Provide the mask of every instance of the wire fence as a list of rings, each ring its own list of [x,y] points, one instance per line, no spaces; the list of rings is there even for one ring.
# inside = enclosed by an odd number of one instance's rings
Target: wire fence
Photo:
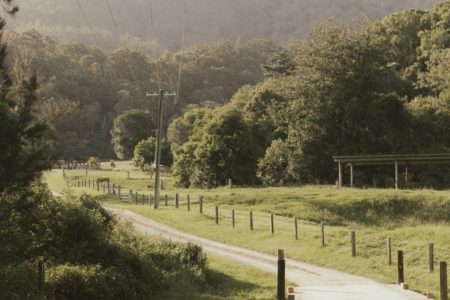
[[[265,212],[241,209],[237,209],[227,206],[220,206],[210,201],[202,195],[195,197],[187,193],[185,194],[176,193],[172,194],[162,194],[159,204],[159,208],[172,209],[178,211],[194,212],[200,214],[212,222],[222,225],[227,225],[239,229],[245,229],[251,231],[265,231],[269,232],[273,235],[280,233],[284,234],[289,233],[295,240],[299,239],[299,233],[305,234],[306,231],[310,234],[315,231],[315,237],[319,238],[322,248],[327,245],[325,224],[311,222],[299,219],[295,217],[288,217]],[[91,188],[101,192],[117,195],[118,199],[121,201],[133,204],[154,207],[154,197],[150,194],[144,194],[133,191],[111,183],[109,181],[100,183],[85,178],[73,181],[69,183],[71,186],[83,188]],[[348,245],[352,257],[359,256],[365,258],[369,258],[356,247],[356,231],[350,231],[350,243],[347,241],[341,241],[338,245],[343,246]],[[436,247],[431,242],[428,246],[428,262],[429,272],[433,272],[436,264]],[[403,251],[399,250],[397,254],[398,274],[398,283],[404,283]],[[393,254],[392,239],[388,237],[384,242],[387,256],[386,262],[387,266],[393,264]],[[365,245],[367,251],[380,247],[380,241],[368,241],[369,237],[359,237],[360,242]],[[440,286],[447,282],[446,275],[446,269],[444,270],[440,267]],[[447,291],[444,286],[441,290],[441,299],[445,299],[444,290]],[[440,247],[439,250],[445,253],[445,247]],[[334,238],[334,233],[329,236]],[[441,261],[440,266],[445,265]],[[68,177],[63,173],[66,179]],[[442,278],[445,274],[445,280]]]

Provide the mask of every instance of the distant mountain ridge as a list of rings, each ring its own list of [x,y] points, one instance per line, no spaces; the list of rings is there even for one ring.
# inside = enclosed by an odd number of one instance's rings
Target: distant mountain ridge
[[[176,50],[180,48],[184,16],[186,17],[185,42],[187,46],[207,42],[211,42],[226,38],[247,40],[254,38],[269,38],[276,42],[283,42],[293,38],[306,38],[316,23],[331,18],[340,19],[355,23],[364,18],[379,19],[395,11],[410,8],[429,8],[437,1],[431,0],[279,0],[188,0],[107,0],[102,1],[78,0],[86,18],[75,0],[40,0],[38,5],[35,0],[16,0],[16,4],[20,6],[21,12],[15,20],[8,21],[11,27],[17,29],[35,28],[56,39],[65,42],[82,42],[91,44],[95,39],[99,40],[122,36],[120,44],[125,40],[147,42],[154,39],[165,49]],[[89,26],[92,27],[97,37],[93,38]],[[104,48],[110,45],[97,45]],[[109,2],[112,15],[108,7]]]

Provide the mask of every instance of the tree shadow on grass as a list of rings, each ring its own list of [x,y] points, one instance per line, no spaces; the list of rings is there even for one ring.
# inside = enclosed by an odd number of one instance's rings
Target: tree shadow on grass
[[[256,295],[258,300],[273,299],[273,297],[269,297],[259,296],[257,293],[270,294],[270,288],[261,286],[253,283],[236,279],[226,274],[213,270],[207,270],[206,275],[206,285],[204,286],[193,289],[182,284],[178,286],[177,290],[171,290],[167,299],[174,300],[182,299],[185,300],[212,300],[237,299],[248,300],[255,299]]]

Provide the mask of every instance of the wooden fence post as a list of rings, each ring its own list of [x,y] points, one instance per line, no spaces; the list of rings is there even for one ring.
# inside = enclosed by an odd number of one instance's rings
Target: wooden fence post
[[[403,251],[399,250],[398,253],[398,283],[400,284],[404,283],[404,266],[403,261],[404,255]]]
[[[152,195],[150,192],[149,197],[149,206],[152,206]]]
[[[133,192],[130,188],[129,193],[129,202],[132,203],[133,201]]]
[[[250,229],[252,232],[254,228],[253,223],[253,211],[251,211],[249,212],[250,224]]]
[[[44,261],[42,260],[41,259],[38,263],[37,276],[38,274],[38,295],[42,297],[43,296],[45,295],[45,270]]]
[[[284,251],[280,249],[278,251],[278,262],[277,283],[277,300],[285,300],[285,266]]]
[[[351,245],[352,253],[352,257],[356,257],[356,235],[355,231],[352,231],[351,234]]]
[[[178,208],[179,208],[179,195],[180,194],[176,193],[175,198],[175,207]]]
[[[325,236],[324,223],[321,223],[321,246],[324,247],[325,245]]]
[[[145,196],[143,193],[141,197],[142,205],[145,205]]]
[[[138,192],[135,192],[135,204],[138,204],[138,200],[139,202],[138,197]]]
[[[235,211],[236,210],[232,209],[232,227],[235,228]]]
[[[100,185],[98,181],[96,182],[97,192],[101,191],[100,190]]]
[[[110,182],[111,181],[107,181],[107,190],[109,194],[110,192],[110,187],[111,189]]]
[[[119,184],[118,189],[118,196],[120,200],[121,197],[121,187]]]
[[[296,216],[294,219],[294,228],[295,240],[298,240],[298,220]]]
[[[199,199],[199,210],[202,215],[203,213],[203,196],[200,196]]]
[[[190,196],[188,193],[187,198],[187,211],[190,211]]]
[[[440,294],[441,300],[448,300],[448,288],[447,269],[447,263],[445,262],[440,262]]]
[[[270,227],[271,233],[273,236],[274,232],[274,216],[272,212],[270,215]]]
[[[115,184],[113,184],[112,188],[112,192],[114,196],[116,193],[116,188]]]
[[[391,238],[388,238],[387,241],[387,261],[388,265],[392,265],[392,245]]]
[[[217,205],[215,208],[215,220],[216,224],[219,224],[219,208]]]
[[[432,272],[434,271],[434,245],[435,244],[431,243],[429,245],[429,271]]]

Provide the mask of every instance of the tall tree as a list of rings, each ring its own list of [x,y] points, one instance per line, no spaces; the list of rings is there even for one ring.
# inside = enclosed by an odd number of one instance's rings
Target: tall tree
[[[132,159],[134,149],[139,142],[150,137],[155,129],[156,128],[151,114],[147,111],[137,110],[130,110],[118,116],[114,121],[114,126],[111,131],[112,139],[112,143],[117,157],[121,159]]]
[[[10,78],[5,63],[7,46],[1,41],[0,50],[0,148],[2,154],[0,157],[0,191],[14,184],[27,184],[39,177],[42,171],[51,167],[51,163],[55,153],[54,143],[51,138],[51,132],[48,126],[44,123],[38,120],[34,111],[34,105],[37,99],[35,92],[37,88],[37,80],[36,75],[30,75],[27,79],[20,82],[13,82]],[[6,0],[1,2],[4,9],[10,14],[15,14],[18,10],[11,2]],[[2,39],[5,20],[0,20],[0,42]]]

